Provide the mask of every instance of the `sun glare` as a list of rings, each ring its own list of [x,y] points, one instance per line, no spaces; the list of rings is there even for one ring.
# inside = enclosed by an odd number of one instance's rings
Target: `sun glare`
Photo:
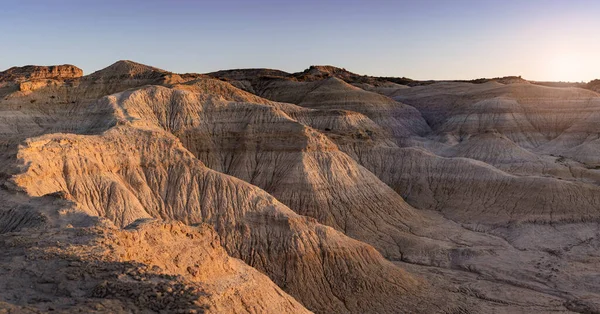
[[[583,65],[583,61],[577,56],[573,54],[566,54],[557,56],[552,60],[550,62],[550,72],[552,80],[557,81],[569,81],[574,82],[583,80],[583,74],[584,70]]]

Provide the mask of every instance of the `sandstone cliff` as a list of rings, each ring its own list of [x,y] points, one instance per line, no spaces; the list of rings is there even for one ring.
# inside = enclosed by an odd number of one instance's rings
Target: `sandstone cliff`
[[[0,82],[20,82],[30,80],[68,80],[78,78],[83,76],[83,71],[78,67],[71,65],[43,66],[35,66],[30,65],[22,67],[12,67],[0,73]]]

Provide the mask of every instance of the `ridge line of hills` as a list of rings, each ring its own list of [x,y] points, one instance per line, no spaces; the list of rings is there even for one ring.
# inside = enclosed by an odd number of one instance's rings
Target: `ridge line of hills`
[[[0,275],[0,308],[15,311],[181,312],[300,313],[376,313],[417,312],[425,313],[592,312],[600,310],[597,270],[600,242],[600,95],[587,89],[540,86],[515,77],[473,82],[446,81],[410,87],[384,78],[361,76],[333,66],[313,66],[299,74],[265,69],[228,70],[204,74],[177,74],[130,61],[121,61],[86,76],[74,65],[14,68],[0,73],[0,243],[2,249]]]
[[[496,82],[504,84],[519,83],[529,83],[552,87],[578,87],[596,91],[600,90],[600,80],[596,79],[586,83],[580,82],[568,82],[534,81],[524,79],[519,76],[511,76],[465,80],[415,80],[405,77],[394,77],[359,75],[342,68],[329,65],[312,65],[302,72],[290,73],[274,69],[260,68],[251,68],[223,70],[204,74],[226,80],[234,78],[240,79],[246,76],[265,78],[281,78],[305,81],[336,77],[352,84],[366,83],[376,85],[391,83],[409,86],[422,86],[442,82],[458,82],[480,84],[491,82]],[[105,68],[84,76],[82,70],[71,64],[47,66],[28,65],[24,66],[14,66],[0,73],[0,81],[14,81],[26,79],[36,79],[36,74],[42,78],[51,78],[71,79],[88,76],[97,76],[105,72],[113,73],[118,72],[120,67],[123,72],[141,70],[162,73],[166,75],[175,73],[128,60],[120,60]],[[181,74],[184,75],[199,75],[194,73]],[[64,69],[62,73],[58,73],[60,69]]]

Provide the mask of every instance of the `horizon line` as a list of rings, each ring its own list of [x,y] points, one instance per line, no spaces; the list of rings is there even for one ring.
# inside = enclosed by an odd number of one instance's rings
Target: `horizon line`
[[[59,66],[75,66],[83,71],[83,77],[105,69],[120,62],[130,62],[145,66],[159,69],[163,71],[175,74],[201,74],[206,75],[212,73],[223,71],[246,70],[274,70],[284,72],[288,74],[296,74],[301,73],[313,67],[331,67],[343,70],[357,75],[383,79],[388,78],[402,78],[411,80],[417,82],[466,82],[484,79],[492,80],[495,79],[509,78],[513,77],[522,79],[529,82],[546,83],[552,83],[575,84],[589,83],[600,79],[600,78],[592,79],[588,81],[584,80],[575,81],[537,80],[524,78],[520,75],[488,76],[464,79],[465,78],[439,79],[419,79],[400,75],[400,76],[379,75],[367,74],[360,74],[347,69],[346,68],[329,64],[312,64],[302,70],[294,72],[287,71],[272,67],[249,67],[227,68],[222,68],[218,70],[205,72],[196,72],[192,71],[182,72],[167,70],[161,67],[135,61],[128,59],[120,59],[108,65],[93,71],[89,72],[86,71],[78,65],[70,63],[56,64],[29,64],[12,66],[0,71],[2,73],[14,68],[22,68],[32,66],[46,67]]]

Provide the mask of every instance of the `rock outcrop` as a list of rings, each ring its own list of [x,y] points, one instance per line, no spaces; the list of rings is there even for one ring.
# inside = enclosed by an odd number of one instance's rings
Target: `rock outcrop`
[[[257,94],[268,99],[296,104],[303,107],[314,109],[335,109],[347,110],[362,113],[384,129],[399,145],[408,145],[410,141],[430,132],[430,128],[415,108],[393,101],[387,97],[352,86],[340,79],[334,77],[319,81],[309,82],[279,81],[268,81]]]
[[[153,217],[183,221],[188,224],[207,223],[214,226],[228,252],[269,275],[272,280],[310,309],[320,312],[393,312],[399,307],[426,307],[432,305],[417,305],[417,299],[428,298],[427,284],[415,278],[388,262],[372,247],[351,239],[332,229],[318,224],[308,218],[297,215],[265,192],[240,180],[229,177],[208,169],[181,145],[176,138],[160,129],[147,126],[129,127],[127,120],[136,121],[124,111],[117,113],[121,125],[97,135],[74,135],[64,134],[48,135],[30,140],[20,149],[19,158],[25,162],[24,173],[15,177],[14,182],[33,197],[62,192],[82,210],[91,215],[105,217],[123,227],[136,219]],[[355,287],[369,287],[366,291]]]
[[[20,82],[30,80],[70,80],[82,77],[84,72],[79,68],[73,65],[40,66],[27,65],[27,66],[10,68],[0,73],[0,82],[11,82],[9,81]]]
[[[551,221],[594,220],[598,214],[598,201],[595,196],[597,188],[598,174],[580,165],[559,163],[554,156],[569,156],[569,150],[556,150],[552,137],[564,137],[568,134],[583,134],[572,128],[594,130],[586,121],[595,117],[586,113],[595,111],[596,94],[585,90],[567,90],[524,84],[505,85],[494,81],[483,84],[459,83],[440,83],[427,86],[398,89],[398,98],[415,105],[419,112],[407,105],[382,100],[366,92],[352,91],[346,83],[336,78],[308,83],[278,80],[265,82],[261,95],[274,100],[291,102],[307,108],[317,108],[333,116],[332,110],[357,110],[378,127],[364,128],[365,134],[354,138],[349,134],[360,134],[361,127],[347,126],[355,130],[346,134],[329,133],[340,126],[320,124],[313,120],[304,122],[326,132],[340,149],[376,175],[415,207],[441,210],[456,218],[464,217],[465,213],[475,211],[478,215],[464,221],[480,220],[491,222],[519,220]],[[594,137],[577,141],[584,146],[574,146],[571,155],[593,157]],[[552,99],[567,99],[578,112],[571,110],[568,114]],[[551,199],[557,194],[578,196],[571,199]],[[389,110],[395,107],[404,108],[394,116]],[[454,157],[464,157],[485,162],[479,163],[472,160],[459,160]],[[574,198],[579,210],[572,212]],[[544,206],[533,206],[546,199]],[[489,217],[483,213],[488,211],[495,214]],[[301,88],[310,84],[313,88]]]
[[[143,312],[160,311],[266,313],[379,313],[418,312],[428,313],[593,311],[598,308],[598,281],[593,272],[599,258],[600,178],[597,168],[599,95],[586,89],[542,87],[522,80],[496,79],[474,82],[443,82],[411,87],[398,84],[407,81],[363,76],[331,66],[316,66],[299,73],[260,69],[221,71],[207,75],[174,73],[129,61],[121,61],[88,76],[39,79],[11,74],[0,88],[0,244],[2,248],[0,276],[8,279],[0,284],[0,308],[18,312],[53,311]]]
[[[49,86],[59,86],[65,82],[71,82],[78,79],[83,76],[83,71],[75,66],[71,65],[41,66],[35,66],[30,65],[22,67],[12,67],[0,73],[0,97],[15,91],[20,91],[24,93],[28,93],[35,90]]]
[[[0,235],[0,243],[3,253],[0,259],[4,265],[0,272],[4,279],[0,284],[0,297],[5,303],[0,303],[0,309],[18,312],[78,312],[107,312],[116,313],[177,311],[215,313],[231,312],[242,313],[310,313],[302,305],[286,294],[264,275],[239,260],[229,257],[219,243],[218,236],[207,226],[190,227],[179,223],[163,223],[147,221],[138,221],[121,231],[105,221],[89,227],[70,227],[58,229],[32,230]]]

